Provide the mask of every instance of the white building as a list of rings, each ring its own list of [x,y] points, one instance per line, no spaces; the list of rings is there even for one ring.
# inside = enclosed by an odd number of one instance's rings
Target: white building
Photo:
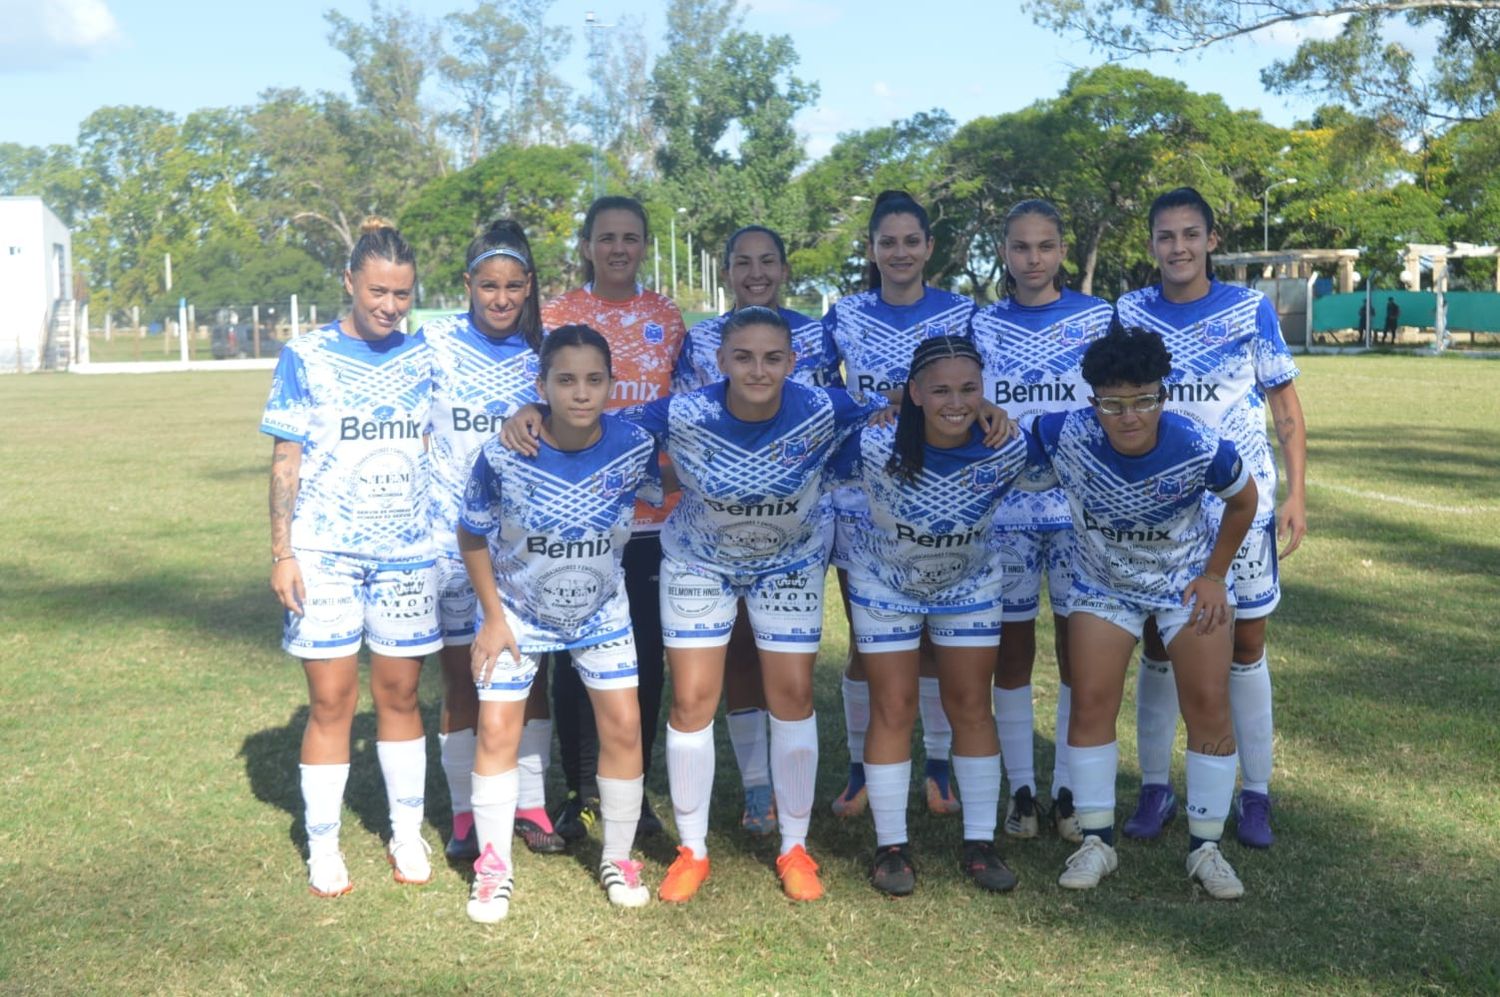
[[[0,373],[29,372],[44,366],[65,366],[72,352],[74,310],[70,232],[60,219],[36,196],[0,196]],[[48,363],[49,355],[61,358],[61,364]]]

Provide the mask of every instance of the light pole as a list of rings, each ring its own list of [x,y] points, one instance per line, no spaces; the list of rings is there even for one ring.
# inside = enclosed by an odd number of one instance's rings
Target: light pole
[[[671,273],[672,299],[676,300],[678,296],[678,278],[675,226],[675,222],[677,214],[686,214],[688,209],[678,206],[670,217]]]
[[[600,150],[603,143],[603,97],[600,84],[602,73],[601,65],[603,54],[601,32],[616,26],[600,22],[593,11],[586,11],[585,16],[585,27],[588,39],[590,70],[593,80],[594,106],[592,116],[593,148],[591,159],[594,194],[595,199],[603,195],[603,182]]]
[[[1263,206],[1263,251],[1269,251],[1269,205],[1268,196],[1270,191],[1281,185],[1294,185],[1298,183],[1298,178],[1290,177],[1272,183],[1262,192]]]

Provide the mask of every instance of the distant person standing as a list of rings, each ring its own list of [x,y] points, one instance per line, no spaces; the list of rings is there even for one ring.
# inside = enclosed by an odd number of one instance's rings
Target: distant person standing
[[[395,229],[381,219],[370,219],[354,247],[343,280],[353,303],[347,316],[291,340],[280,355],[260,429],[275,438],[270,489],[272,548],[271,587],[286,609],[283,648],[304,662],[310,709],[301,747],[300,779],[308,844],[309,888],[318,896],[337,896],[353,889],[339,845],[343,796],[349,772],[351,731],[358,700],[358,650],[369,644],[371,690],[376,712],[376,749],[387,792],[391,826],[388,856],[397,882],[419,884],[431,879],[430,849],[420,833],[424,816],[426,745],[417,696],[421,659],[443,645],[437,614],[437,575],[427,513],[428,467],[426,448],[431,401],[431,356],[424,339],[398,329],[411,306],[416,277],[413,252]]]
[[[1393,346],[1396,342],[1400,315],[1400,308],[1393,297],[1388,297],[1385,310],[1383,333],[1390,341]]]

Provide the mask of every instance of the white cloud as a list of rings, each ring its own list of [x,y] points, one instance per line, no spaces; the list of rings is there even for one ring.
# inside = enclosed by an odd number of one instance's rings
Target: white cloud
[[[895,97],[895,92],[885,81],[875,81],[871,87],[871,91],[874,96],[883,99],[889,99]]]
[[[1328,17],[1317,17],[1294,21],[1279,22],[1256,32],[1251,36],[1256,43],[1295,48],[1305,41],[1327,41],[1339,36],[1349,18],[1348,14]]]
[[[742,6],[755,15],[792,20],[800,28],[829,26],[842,19],[844,11],[838,5],[809,0],[743,0]]]
[[[62,62],[88,57],[120,41],[123,37],[119,24],[104,0],[0,0],[0,71],[51,68]]]

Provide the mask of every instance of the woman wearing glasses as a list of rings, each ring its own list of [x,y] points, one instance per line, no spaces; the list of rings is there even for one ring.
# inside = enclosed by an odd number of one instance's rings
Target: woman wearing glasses
[[[1256,515],[1255,479],[1231,442],[1187,417],[1161,411],[1172,360],[1159,335],[1136,329],[1117,329],[1090,344],[1081,363],[1092,407],[1040,416],[1031,424],[1031,463],[1048,466],[1068,496],[1078,541],[1068,621],[1074,697],[1067,738],[1076,813],[1083,839],[1058,881],[1066,889],[1090,889],[1119,866],[1114,844],[1115,782],[1119,759],[1115,728],[1126,671],[1146,620],[1153,615],[1173,665],[1187,730],[1188,876],[1216,900],[1242,897],[1245,888],[1218,848],[1233,793],[1236,771],[1235,742],[1228,701],[1234,614],[1230,563]],[[1224,500],[1224,511],[1217,532],[1203,506],[1205,490]]]

